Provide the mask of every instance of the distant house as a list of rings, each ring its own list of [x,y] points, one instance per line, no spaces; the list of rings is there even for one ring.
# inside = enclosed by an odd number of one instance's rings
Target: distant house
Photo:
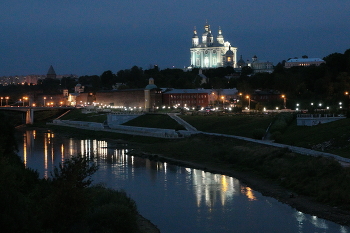
[[[290,68],[296,66],[308,66],[313,65],[318,66],[323,63],[325,63],[325,61],[319,58],[297,58],[293,59],[289,59],[289,60],[285,62],[285,68]]]
[[[279,91],[273,90],[255,90],[255,91],[251,96],[251,100],[258,102],[268,102],[278,100],[282,99],[281,98],[281,94]]]
[[[258,60],[258,56],[254,55],[251,62],[248,59],[245,63],[241,55],[239,62],[238,60],[237,65],[238,68],[234,69],[238,72],[239,72],[243,69],[242,68],[247,66],[252,68],[254,74],[255,73],[272,73],[274,69],[273,63],[268,61],[262,60]]]
[[[203,107],[207,107],[209,103],[208,100],[208,92],[202,89],[173,89],[163,93],[163,105],[164,105],[172,107],[186,107],[191,108],[200,106]]]

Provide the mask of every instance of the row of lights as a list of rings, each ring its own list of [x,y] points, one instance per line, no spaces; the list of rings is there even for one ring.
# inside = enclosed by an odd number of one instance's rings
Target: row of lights
[[[1,106],[3,106],[3,101],[5,98],[6,104],[7,106],[8,104],[9,97],[7,96],[5,97],[1,97]]]

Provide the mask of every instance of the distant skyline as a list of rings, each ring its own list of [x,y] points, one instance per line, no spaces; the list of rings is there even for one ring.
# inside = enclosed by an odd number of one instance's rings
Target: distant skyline
[[[190,47],[194,26],[201,37],[207,20],[215,37],[220,25],[225,41],[238,48],[237,57],[243,56],[244,60],[250,59],[255,55],[261,60],[271,61],[274,65],[289,58],[305,56],[321,58],[335,52],[343,53],[350,48],[350,29],[349,24],[350,0],[322,0],[314,1],[296,0],[292,1],[282,0],[271,0],[267,2],[235,1],[224,0],[220,1],[196,0],[191,1],[171,0],[167,1],[153,0],[148,1],[134,0],[125,1],[105,0],[96,1],[88,0],[33,1],[15,0],[0,2],[0,76],[40,74],[46,74],[50,66],[53,66],[57,74],[100,75],[108,69],[115,73],[122,69],[129,69],[134,65],[147,69],[156,63],[160,69],[171,68],[182,68],[190,65]]]

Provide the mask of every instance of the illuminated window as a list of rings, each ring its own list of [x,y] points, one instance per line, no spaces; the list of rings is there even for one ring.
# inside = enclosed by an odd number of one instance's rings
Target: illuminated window
[[[228,57],[227,60],[229,62],[231,62],[231,57]]]

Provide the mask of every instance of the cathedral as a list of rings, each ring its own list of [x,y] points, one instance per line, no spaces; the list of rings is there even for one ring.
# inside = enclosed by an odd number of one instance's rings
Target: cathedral
[[[190,49],[191,57],[191,68],[213,68],[231,66],[235,68],[237,67],[237,47],[232,47],[228,41],[225,42],[222,32],[220,27],[219,27],[217,36],[215,41],[209,24],[208,26],[208,22],[204,27],[204,31],[201,38],[201,42],[196,30],[194,28],[194,34],[192,38],[192,45]]]

